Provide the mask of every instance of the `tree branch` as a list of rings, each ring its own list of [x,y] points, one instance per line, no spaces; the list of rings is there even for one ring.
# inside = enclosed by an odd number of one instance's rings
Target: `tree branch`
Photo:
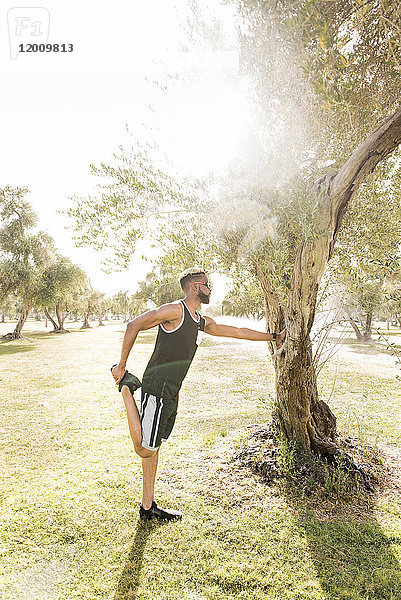
[[[335,215],[339,211],[341,207],[347,204],[353,194],[359,187],[380,161],[393,151],[401,142],[401,107],[375,130],[355,151],[333,179],[331,190],[331,196]]]

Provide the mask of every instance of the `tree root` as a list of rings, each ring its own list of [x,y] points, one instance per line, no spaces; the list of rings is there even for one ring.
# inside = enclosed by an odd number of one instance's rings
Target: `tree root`
[[[24,338],[21,334],[14,332],[10,332],[4,335],[3,335],[1,339],[9,340],[26,339],[28,338]]]

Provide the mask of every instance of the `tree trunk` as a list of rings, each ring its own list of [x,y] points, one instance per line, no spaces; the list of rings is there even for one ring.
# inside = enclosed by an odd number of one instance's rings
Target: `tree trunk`
[[[372,312],[368,312],[366,318],[365,328],[363,336],[363,341],[370,341],[372,337],[372,316],[373,318]]]
[[[357,324],[352,317],[351,313],[348,307],[344,307],[344,310],[346,314],[347,318],[347,319],[350,323],[356,335],[357,341],[359,342],[363,342],[364,340],[363,334],[360,330]]]
[[[337,451],[335,444],[336,428],[336,418],[326,403],[319,399],[318,396],[315,367],[312,356],[312,346],[309,336],[294,342],[290,340],[282,350],[273,355],[273,362],[275,370],[277,395],[276,412],[281,431],[288,440],[294,441],[309,454],[312,450],[335,455]]]
[[[46,308],[45,306],[44,311],[46,318],[47,319],[52,323],[53,327],[53,332],[55,332],[58,330],[58,326],[56,322],[52,317],[47,307]]]
[[[19,339],[22,337],[21,334],[22,329],[29,315],[31,308],[32,304],[33,303],[29,302],[24,305],[24,306],[13,334],[14,335],[14,339]]]
[[[3,313],[2,316],[2,318],[1,322],[4,323],[5,323],[5,313]]]
[[[348,319],[351,325],[354,330],[358,342],[363,342],[364,340],[364,336],[357,325],[355,321],[351,318]]]
[[[311,190],[316,199],[316,209],[314,213],[310,236],[299,244],[292,274],[291,284],[286,305],[281,305],[270,281],[270,273],[255,263],[257,277],[260,282],[265,300],[267,330],[278,332],[286,325],[287,336],[284,342],[269,342],[276,378],[276,401],[274,418],[284,436],[308,454],[316,451],[327,457],[339,456],[340,451],[335,442],[336,434],[336,419],[326,403],[318,398],[315,367],[312,356],[310,333],[314,320],[318,290],[326,265],[332,254],[340,226],[352,196],[377,164],[401,143],[401,109],[399,109],[358,147],[339,172],[329,173],[317,180]]]
[[[58,319],[58,324],[57,333],[65,333],[69,332],[64,328],[64,323],[66,316],[69,313],[63,314],[60,309],[60,305],[58,301],[55,308],[56,310],[57,321]]]
[[[21,331],[29,315],[31,308],[32,304],[31,300],[24,305],[15,328],[14,331],[3,336],[2,335],[3,339],[22,339]]]
[[[90,328],[89,317],[89,312],[84,312],[83,317],[84,315],[84,321],[82,327],[81,325],[81,329],[88,328]]]

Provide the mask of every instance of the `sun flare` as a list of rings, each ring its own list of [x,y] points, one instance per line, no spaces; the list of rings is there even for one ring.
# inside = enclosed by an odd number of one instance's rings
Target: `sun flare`
[[[180,88],[171,94],[166,109],[165,120],[166,141],[169,151],[170,157],[186,171],[192,174],[199,175],[209,171],[222,171],[230,161],[239,151],[243,132],[249,120],[248,110],[245,98],[234,85],[215,77],[208,77],[197,82],[191,86]]]

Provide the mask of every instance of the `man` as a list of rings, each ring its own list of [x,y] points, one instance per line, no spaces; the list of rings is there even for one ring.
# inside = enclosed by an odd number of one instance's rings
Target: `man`
[[[211,287],[204,271],[196,268],[191,268],[180,274],[180,283],[186,298],[182,300],[164,305],[138,316],[128,323],[122,346],[120,363],[112,368],[112,373],[125,402],[130,433],[136,453],[142,458],[143,482],[143,490],[142,501],[139,512],[142,519],[156,518],[166,520],[180,519],[182,515],[177,511],[161,509],[154,501],[154,488],[161,442],[167,440],[172,430],[177,412],[179,390],[188,370],[204,332],[214,336],[230,337],[258,341],[271,341],[284,340],[285,330],[278,334],[265,333],[250,329],[217,324],[212,318],[200,315],[198,311],[201,304],[208,304],[210,300]],[[129,354],[139,332],[155,327],[158,326],[158,333],[153,354],[144,372],[142,384],[141,409],[139,413],[132,393],[141,385],[138,379],[126,371],[126,365]]]

